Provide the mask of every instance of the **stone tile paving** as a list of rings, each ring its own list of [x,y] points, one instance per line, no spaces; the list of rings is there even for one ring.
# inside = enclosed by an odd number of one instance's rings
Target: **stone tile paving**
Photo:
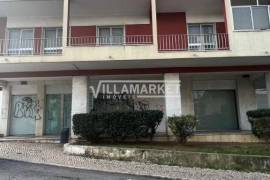
[[[83,169],[103,171],[121,173],[126,173],[130,174],[139,175],[155,176],[164,177],[176,179],[205,180],[229,180],[233,179],[240,180],[270,180],[270,174],[256,173],[250,173],[233,171],[215,170],[195,168],[190,168],[169,166],[165,166],[132,162],[113,161],[105,160],[100,160],[83,157],[75,156],[70,156],[63,153],[63,146],[58,144],[45,144],[29,143],[7,142],[0,142],[0,158],[16,160],[29,162],[33,163],[37,163],[70,167]]]

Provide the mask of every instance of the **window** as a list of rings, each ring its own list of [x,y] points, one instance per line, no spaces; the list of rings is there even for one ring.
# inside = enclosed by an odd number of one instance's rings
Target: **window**
[[[124,33],[124,29],[125,28],[116,26],[114,27],[99,27],[98,30],[98,43],[101,45],[120,45],[124,43],[125,42]]]
[[[215,49],[216,47],[216,40],[214,24],[190,24],[188,25],[189,49],[192,50],[208,50]]]
[[[9,35],[8,54],[15,55],[16,54],[28,55],[33,53],[33,48],[34,38],[33,40],[34,33],[33,29],[10,29],[9,31]]]
[[[270,29],[270,0],[253,0],[249,1],[239,0],[232,0],[234,27],[235,30],[259,30]]]
[[[46,29],[45,30],[44,49],[44,53],[57,53],[61,52],[62,48],[62,29],[60,28],[48,28]]]

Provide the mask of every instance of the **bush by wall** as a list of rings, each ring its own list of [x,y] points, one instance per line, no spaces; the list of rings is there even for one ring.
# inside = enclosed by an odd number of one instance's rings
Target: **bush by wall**
[[[114,142],[124,141],[128,137],[137,139],[142,138],[148,138],[148,137],[152,139],[155,133],[156,133],[156,129],[160,123],[163,117],[163,111],[126,111],[124,112],[92,112],[88,114],[80,114],[74,115],[73,120],[73,128],[75,135],[81,136],[83,138],[89,141],[94,143],[99,141],[103,137],[109,138]]]
[[[193,135],[195,131],[195,126],[196,128],[197,122],[196,117],[191,115],[183,115],[185,116],[181,116],[169,117],[168,120],[169,124],[169,128],[171,129],[173,133],[176,137],[179,142],[181,143],[185,143],[187,142],[187,138]]]
[[[259,138],[262,139],[266,140],[268,143],[270,140],[270,109],[262,109],[258,110],[252,111],[247,112],[247,114],[250,124],[251,122],[252,130],[253,134]]]

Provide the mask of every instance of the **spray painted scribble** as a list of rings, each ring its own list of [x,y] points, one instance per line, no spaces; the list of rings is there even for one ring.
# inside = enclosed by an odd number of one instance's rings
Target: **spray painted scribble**
[[[30,119],[40,120],[41,118],[40,112],[39,114],[40,108],[39,101],[37,100],[35,100],[30,97],[25,97],[21,100],[16,102],[15,104],[14,117],[17,118],[32,118]]]

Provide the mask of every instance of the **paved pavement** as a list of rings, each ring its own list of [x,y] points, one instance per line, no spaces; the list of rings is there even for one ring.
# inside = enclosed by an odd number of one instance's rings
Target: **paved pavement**
[[[124,174],[109,173],[97,171],[86,170],[76,169],[62,167],[43,165],[39,165],[30,163],[8,160],[0,160],[0,179],[3,180],[60,180],[157,180],[160,178],[155,178],[139,176],[126,175]]]
[[[29,143],[7,142],[0,142],[0,159],[6,159],[22,161],[33,163],[37,163],[49,165],[65,166],[66,167],[83,169],[87,170],[102,171],[114,173],[130,174],[135,175],[153,176],[158,177],[164,177],[177,179],[200,180],[229,180],[233,179],[240,180],[270,180],[270,174],[256,173],[250,173],[233,171],[215,170],[209,169],[191,168],[170,166],[166,166],[133,162],[113,161],[97,159],[93,159],[85,157],[75,156],[70,156],[63,153],[63,146],[58,144],[47,144]]]

